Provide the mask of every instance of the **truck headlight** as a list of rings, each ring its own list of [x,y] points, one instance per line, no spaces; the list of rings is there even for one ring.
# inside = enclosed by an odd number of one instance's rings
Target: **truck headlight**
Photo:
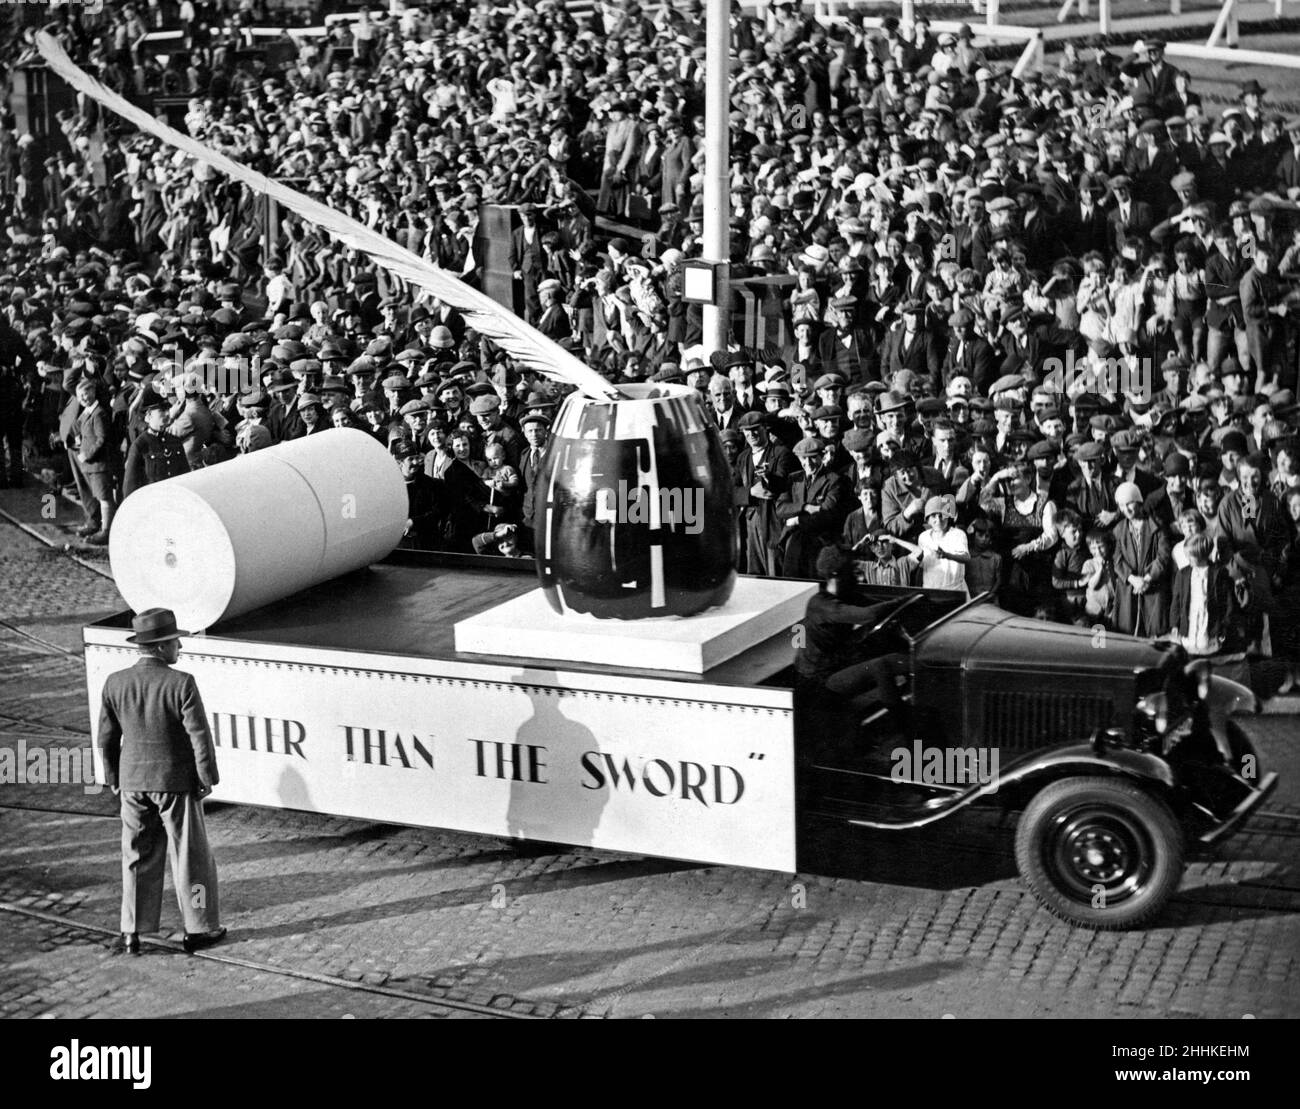
[[[1168,697],[1164,692],[1157,692],[1145,696],[1139,699],[1136,704],[1136,711],[1152,725],[1158,735],[1164,735],[1169,726]]]

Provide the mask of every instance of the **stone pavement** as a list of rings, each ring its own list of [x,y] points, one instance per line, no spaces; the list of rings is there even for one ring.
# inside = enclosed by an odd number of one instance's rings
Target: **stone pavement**
[[[474,1017],[472,1013],[355,989],[325,985],[268,971],[260,971],[148,949],[137,959],[110,954],[111,941],[96,942],[84,932],[6,912],[0,932],[0,965],[5,969],[0,985],[0,1015],[17,1018],[221,1018],[395,1018]]]
[[[982,812],[906,838],[821,829],[810,851],[819,874],[784,875],[575,850],[525,852],[496,839],[244,806],[209,805],[209,825],[220,870],[223,916],[231,935],[208,959],[153,948],[140,960],[109,956],[106,933],[116,927],[119,886],[118,826],[112,795],[75,786],[0,786],[0,1015],[341,1015],[724,1016],[1099,1016],[1300,1016],[1300,890],[1294,858],[1300,823],[1297,722],[1277,716],[1250,723],[1268,766],[1283,771],[1283,788],[1249,830],[1209,857],[1192,860],[1177,899],[1158,927],[1125,935],[1074,930],[1041,911],[1014,874],[1009,826]],[[23,530],[0,522],[0,744],[84,746],[89,719],[77,650],[80,623],[120,607],[109,582],[62,554],[49,553]],[[165,928],[180,926],[170,898],[163,907]],[[0,493],[0,509],[15,513],[14,495]]]

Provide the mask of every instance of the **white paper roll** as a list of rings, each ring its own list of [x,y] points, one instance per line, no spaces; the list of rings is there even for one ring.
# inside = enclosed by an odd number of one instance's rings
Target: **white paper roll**
[[[372,436],[357,429],[331,429],[139,489],[123,502],[110,531],[109,555],[116,585],[133,612],[157,606],[174,610],[179,627],[195,632],[382,559],[396,547],[404,532],[408,511],[407,489],[396,460]]]

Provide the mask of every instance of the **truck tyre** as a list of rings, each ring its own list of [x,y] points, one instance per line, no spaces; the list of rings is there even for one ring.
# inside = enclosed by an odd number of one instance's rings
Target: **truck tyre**
[[[1153,920],[1176,891],[1183,871],[1183,836],[1180,826],[1163,800],[1126,781],[1101,778],[1076,777],[1053,782],[1032,798],[1018,825],[1015,848],[1018,870],[1029,888],[1050,912],[1074,924],[1104,930],[1134,928]]]

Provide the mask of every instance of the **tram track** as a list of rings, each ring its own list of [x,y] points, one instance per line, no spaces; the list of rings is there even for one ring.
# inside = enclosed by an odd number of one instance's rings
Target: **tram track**
[[[536,1003],[504,994],[496,994],[487,1004],[441,996],[437,993],[354,980],[307,970],[282,966],[207,948],[187,957],[203,961],[309,983],[343,991],[359,992],[427,1006],[432,1009],[490,1019],[537,1020],[547,1018],[532,1012],[516,1011],[519,1006],[537,1007]],[[118,934],[111,928],[77,920],[72,917],[0,900],[0,912],[16,915],[48,926],[114,940]],[[141,948],[181,955],[186,955],[180,943],[141,935]]]
[[[49,651],[62,656],[80,659],[84,656],[82,651],[72,650],[43,637],[22,628],[8,620],[0,618],[0,628],[45,648]]]

